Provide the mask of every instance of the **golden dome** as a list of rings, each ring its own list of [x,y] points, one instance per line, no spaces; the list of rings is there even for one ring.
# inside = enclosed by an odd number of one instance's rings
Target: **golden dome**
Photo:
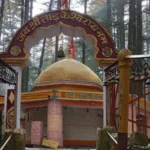
[[[59,61],[51,65],[46,69],[42,72],[36,80],[35,83],[50,82],[58,80],[66,80],[77,81],[81,81],[92,82],[97,84],[101,86],[102,86],[102,81],[100,79],[90,68],[83,64],[73,59],[68,58]]]

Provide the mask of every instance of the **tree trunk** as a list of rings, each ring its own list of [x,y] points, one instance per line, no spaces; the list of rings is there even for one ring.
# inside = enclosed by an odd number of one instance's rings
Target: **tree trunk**
[[[9,24],[11,32],[11,36],[13,39],[13,35],[12,22],[12,16],[9,20]],[[8,5],[9,13],[10,17],[12,15],[11,12],[11,7],[10,0],[8,0]]]
[[[112,25],[112,21],[111,12],[111,0],[107,0],[107,16],[108,26],[108,30],[111,35],[112,33],[112,28],[111,30]]]
[[[149,14],[148,12],[146,15],[146,27],[148,33],[149,30]],[[147,54],[149,54],[149,50],[150,46],[149,48],[150,42],[150,38],[148,38],[146,42],[146,50]],[[150,13],[150,0],[149,1],[148,3],[147,3],[149,7],[149,11]]]
[[[141,2],[142,4],[141,0],[137,0],[137,9],[136,14],[137,12],[137,37],[136,35],[137,39],[136,41],[137,45],[136,54],[142,54],[142,7]]]
[[[87,14],[87,0],[85,0],[84,9],[84,14]]]
[[[61,8],[61,0],[57,0],[57,9],[60,10]]]
[[[26,23],[28,21],[29,17],[29,0],[25,0],[25,12],[24,23]]]
[[[27,92],[28,91],[28,87],[29,75],[29,67],[28,67],[24,68],[24,69],[22,73],[22,92]],[[24,23],[26,23],[28,21],[29,17],[29,0],[25,0],[25,8]]]
[[[130,0],[129,7],[129,20],[128,35],[128,47],[133,53],[134,55],[136,51],[136,20],[135,5],[135,0]]]
[[[1,2],[0,15],[0,43],[1,41],[2,28],[3,18],[4,8],[5,0],[2,0]]]
[[[83,40],[82,53],[82,63],[85,64],[85,54],[86,56],[85,52],[86,46],[84,39]]]
[[[24,8],[25,8],[24,4],[24,0],[21,0],[21,26],[23,26],[24,22]]]
[[[122,49],[121,46],[120,39],[121,39],[120,35],[121,37],[120,32],[120,30],[117,26],[116,29],[116,39],[115,37],[116,41],[116,46],[118,49]]]
[[[31,0],[30,3],[30,20],[32,17],[33,5],[33,0]]]
[[[115,28],[115,41],[117,49],[119,49],[120,51],[121,47],[121,35],[120,31],[121,27],[120,28],[121,24],[119,24],[120,22],[120,8],[119,10],[120,3],[118,3],[116,10],[116,14],[117,22]]]
[[[59,40],[59,36],[60,35],[56,36],[55,47],[55,62],[59,61],[58,60],[57,58],[58,48]],[[57,8],[58,10],[62,7],[61,6],[60,4],[61,4],[60,1],[61,0],[57,0]]]
[[[120,0],[119,11],[119,17],[120,27],[119,25],[120,31],[120,49],[126,48],[125,47],[125,34],[124,21],[124,1],[122,0]]]
[[[150,46],[150,40],[148,38],[147,43],[147,48],[146,46],[147,51],[147,54],[150,54],[150,50],[149,52]]]
[[[46,39],[47,38],[44,38],[43,43],[43,47],[41,53],[40,61],[39,68],[38,75],[41,73],[43,64],[43,60],[45,51]]]
[[[57,57],[58,49],[59,37],[60,36],[56,36],[55,45],[55,62],[59,61],[58,60]]]
[[[53,0],[50,0],[49,8],[49,12],[52,8],[53,2]]]
[[[82,63],[85,64],[85,59],[86,51],[85,53],[86,48],[85,39],[83,39],[82,53]],[[84,14],[87,14],[87,0],[85,0],[84,7]]]
[[[43,47],[42,48],[40,60],[39,67],[38,75],[41,73],[43,65],[43,61],[45,52],[46,40],[46,38],[44,38],[43,43]],[[49,8],[49,12],[51,9],[53,4],[53,0],[50,0]]]
[[[71,0],[69,0],[68,5],[69,10],[70,8]]]

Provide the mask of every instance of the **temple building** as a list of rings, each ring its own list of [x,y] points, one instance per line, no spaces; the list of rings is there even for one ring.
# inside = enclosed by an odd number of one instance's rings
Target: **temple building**
[[[73,146],[96,146],[96,132],[97,128],[103,126],[103,84],[99,77],[88,67],[81,63],[69,57],[57,62],[51,65],[40,74],[36,80],[34,85],[31,91],[21,94],[21,105],[22,115],[21,122],[22,128],[25,128],[26,132],[26,144],[42,145],[42,139],[47,139],[58,143],[60,147]],[[13,109],[10,108],[11,111],[8,110],[9,116],[6,121],[6,125],[9,129],[12,125],[12,119],[13,117],[11,113]],[[8,93],[8,102],[13,104],[14,96],[11,90]],[[4,96],[0,96],[0,110],[4,109]],[[128,134],[130,135],[132,132],[132,123],[128,121]],[[136,121],[136,110],[137,106],[135,105],[133,106],[134,112],[133,116]],[[129,120],[132,116],[132,112],[131,105],[129,105]],[[150,133],[148,129],[147,137],[150,137]],[[134,129],[137,130],[136,124],[134,122]],[[149,120],[149,116],[147,116],[147,123]],[[142,106],[142,98],[140,102]],[[149,115],[149,112],[146,113]]]
[[[75,60],[70,58],[66,58],[55,63],[51,65],[39,75],[35,82],[34,86],[31,92],[23,93],[21,97],[22,105],[22,109],[25,115],[24,120],[24,127],[26,130],[26,142],[29,144],[39,144],[43,138],[58,142],[60,146],[96,146],[96,131],[98,127],[102,126],[102,106],[102,102],[103,98],[102,91],[102,82],[98,76],[88,67],[81,63]]]
[[[117,54],[114,42],[109,34],[101,24],[91,17],[77,12],[66,9],[67,10],[59,10],[46,12],[38,15],[31,19],[18,30],[8,46],[6,52],[1,53],[1,57],[11,66],[15,69],[16,73],[14,86],[6,86],[5,96],[0,97],[0,109],[4,109],[6,127],[11,128],[20,128],[20,116],[21,111],[25,114],[21,119],[22,126],[26,129],[27,136],[26,137],[27,143],[36,144],[40,144],[40,141],[44,138],[58,142],[60,146],[69,146],[73,145],[94,146],[96,145],[96,133],[97,127],[102,126],[102,118],[103,114],[106,116],[103,112],[103,92],[102,83],[100,79],[91,69],[79,62],[70,58],[63,59],[53,64],[40,74],[35,83],[33,89],[29,92],[21,93],[22,79],[23,67],[30,67],[30,49],[34,46],[42,39],[47,38],[51,38],[58,35],[63,34],[70,37],[82,37],[89,45],[93,46],[95,60],[97,60],[99,64],[102,62],[107,65],[113,62],[116,60]],[[29,32],[24,32],[29,28]],[[92,25],[87,25],[92,22]],[[19,105],[21,100],[21,106]]]

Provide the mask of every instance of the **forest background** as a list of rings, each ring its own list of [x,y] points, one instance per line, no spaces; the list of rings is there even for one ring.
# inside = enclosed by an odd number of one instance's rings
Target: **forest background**
[[[150,0],[68,0],[70,10],[80,11],[82,13],[87,14],[94,18],[104,26],[108,31],[112,37],[115,43],[116,47],[118,51],[124,48],[128,48],[135,54],[150,54]],[[61,0],[0,0],[0,52],[5,52],[8,45],[18,29],[25,23],[34,16],[47,11],[60,9]],[[61,35],[51,38],[52,39],[46,38],[41,40],[38,45],[34,46],[31,50],[31,54],[30,59],[33,65],[23,70],[22,85],[22,91],[25,92],[31,90],[38,75],[46,68],[53,63],[58,61],[57,55],[56,55],[60,47],[63,47],[64,52],[67,53],[68,45],[70,44],[69,37],[61,34]],[[76,60],[77,60],[90,67],[102,80],[103,72],[102,70],[94,59],[94,51],[92,46],[87,44],[82,38],[78,37],[74,39]],[[4,86],[1,82],[0,89],[0,94],[4,94]]]

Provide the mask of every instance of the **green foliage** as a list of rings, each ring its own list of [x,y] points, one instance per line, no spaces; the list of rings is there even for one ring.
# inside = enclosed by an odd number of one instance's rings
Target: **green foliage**
[[[88,45],[86,42],[85,57],[85,65],[86,65],[92,70],[101,78],[102,78],[102,72],[100,68],[99,67],[98,61],[97,63],[94,58],[96,51],[95,51],[93,46],[92,45]],[[82,48],[84,40],[81,38],[77,38],[75,41],[75,46],[76,56],[76,60],[80,61],[81,63],[82,61]]]
[[[20,4],[20,0],[5,0],[4,12],[3,12],[4,14],[2,28],[2,39],[0,43],[0,49],[1,51],[5,51],[12,38],[18,29],[19,29],[21,20],[20,15],[20,8],[21,8]]]
[[[13,134],[7,145],[4,147],[4,150],[25,150],[25,130],[23,129],[16,129],[13,131],[9,129],[7,129],[4,134],[4,141],[6,141],[9,136],[13,133]]]
[[[99,136],[100,140],[100,144],[98,150],[109,150],[110,149],[110,145],[108,144],[109,140],[105,129],[101,129],[100,134],[100,138]]]
[[[131,146],[135,145],[146,146],[148,145],[148,139],[147,135],[146,135],[143,133],[137,132],[133,132],[130,137],[129,140],[129,145]]]

